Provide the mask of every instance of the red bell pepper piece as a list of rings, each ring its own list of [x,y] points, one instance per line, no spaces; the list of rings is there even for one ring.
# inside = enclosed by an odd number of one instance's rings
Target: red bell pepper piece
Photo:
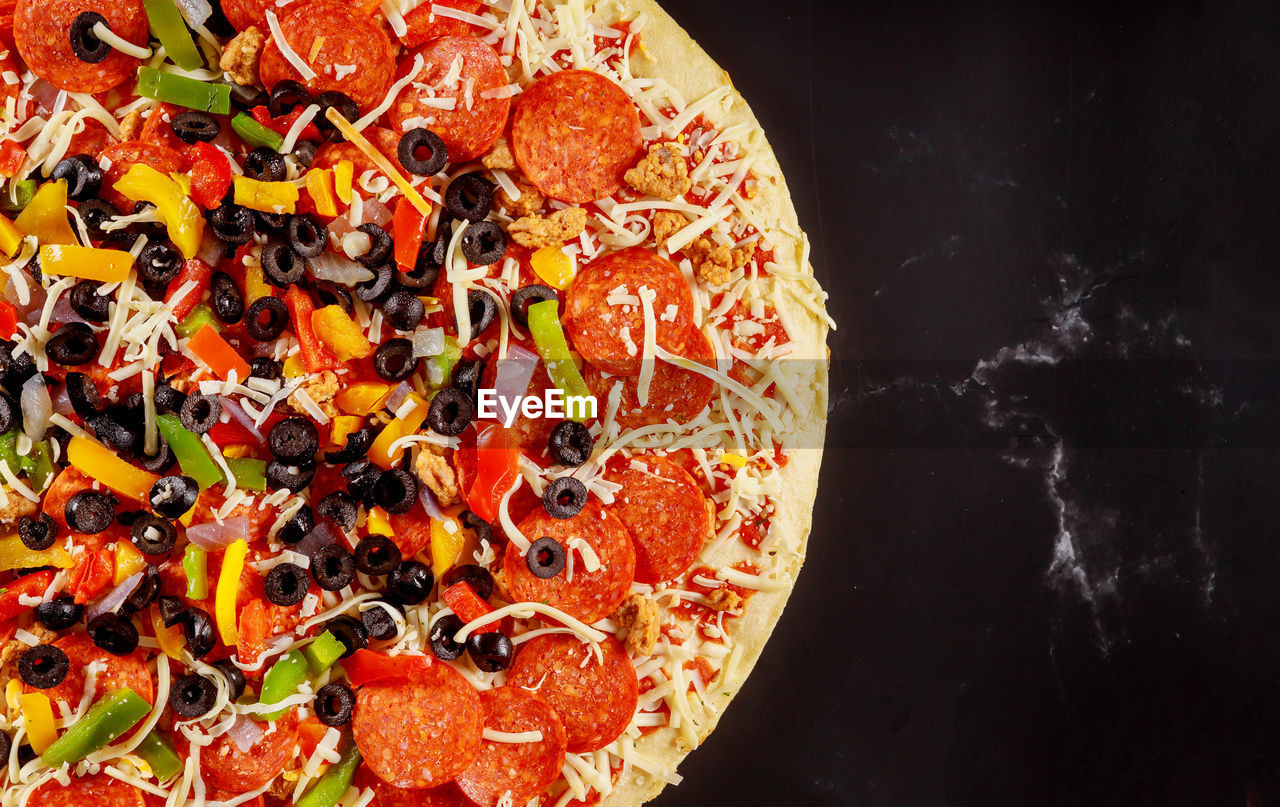
[[[263,106],[254,107],[250,112],[251,116],[260,124],[285,137],[294,124],[305,110],[306,106],[300,105],[291,112],[283,116],[277,117],[272,117],[267,107]],[[317,140],[321,138],[319,130],[313,123],[308,123],[302,130],[299,136],[300,140]]]
[[[517,479],[520,453],[518,439],[514,432],[497,423],[476,422],[476,447],[461,449],[465,455],[462,462],[475,468],[475,477],[464,493],[464,497],[470,509],[484,521],[495,522],[501,500]]]
[[[0,145],[0,176],[11,178],[17,174],[27,156],[27,152],[23,146],[14,140],[4,140]]]
[[[46,570],[27,575],[7,584],[0,588],[0,621],[12,619],[26,612],[30,607],[20,603],[19,598],[23,596],[38,597],[42,595],[52,582],[55,572]]]
[[[266,604],[262,600],[255,598],[248,601],[242,609],[237,621],[237,655],[242,662],[253,664],[265,649],[270,626],[270,620]]]
[[[211,209],[217,207],[225,197],[232,184],[232,174],[229,159],[221,150],[209,143],[197,142],[191,150],[194,156],[191,174],[191,197],[197,205],[205,209]]]
[[[184,263],[182,270],[176,279],[170,283],[165,302],[172,305],[172,313],[175,323],[183,320],[201,301],[210,284],[213,268],[196,257]],[[189,281],[195,281],[196,288],[174,304],[174,295]]]
[[[309,759],[322,739],[328,731],[329,727],[320,722],[316,715],[312,714],[298,723],[298,741],[303,758]]]
[[[344,669],[351,686],[358,687],[375,681],[395,678],[412,678],[419,674],[434,662],[430,657],[409,655],[388,656],[361,648],[348,658],[340,662]]]
[[[187,345],[191,352],[216,375],[224,380],[229,380],[233,372],[241,383],[249,377],[250,366],[230,344],[211,325],[205,324],[190,339]]]
[[[465,623],[469,623],[486,615],[493,612],[493,608],[475,592],[469,584],[464,581],[455,584],[444,591],[442,597],[451,610]],[[494,622],[475,629],[474,633],[486,633],[499,631],[501,619]]]
[[[70,573],[65,591],[74,597],[75,603],[82,605],[94,599],[104,592],[111,583],[114,576],[114,551],[104,548],[93,552],[85,552]]]
[[[397,203],[393,217],[394,258],[402,272],[411,272],[416,266],[418,256],[425,236],[426,218],[406,197],[401,197]]]
[[[14,305],[6,301],[0,301],[0,337],[7,339],[11,338],[17,331],[17,313]]]
[[[342,362],[325,348],[316,335],[311,324],[311,316],[315,309],[313,304],[305,292],[296,286],[291,286],[285,296],[285,301],[289,309],[293,325],[299,344],[303,360],[310,372],[319,372],[323,370],[335,370],[342,367]]]

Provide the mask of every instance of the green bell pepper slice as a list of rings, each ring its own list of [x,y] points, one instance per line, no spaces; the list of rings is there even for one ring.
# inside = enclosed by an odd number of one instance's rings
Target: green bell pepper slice
[[[191,311],[175,328],[175,332],[180,338],[189,339],[204,326],[208,325],[216,331],[222,331],[222,324],[217,319],[209,304],[201,303],[194,307]]]
[[[109,744],[132,728],[149,714],[152,708],[148,702],[128,687],[113,690],[99,701],[78,721],[65,730],[61,737],[50,745],[41,756],[43,763],[55,768],[64,764],[75,763]]]
[[[566,414],[573,420],[582,421],[587,419],[588,409],[583,399],[590,397],[591,393],[573,360],[558,314],[559,301],[549,300],[529,305],[528,310],[528,324],[537,351],[545,363],[547,372],[552,381],[565,395]]]
[[[16,450],[16,442],[19,431],[15,429],[0,435],[0,461],[7,463],[10,470],[16,473],[20,468],[20,459]]]
[[[22,469],[27,475],[32,484],[32,488],[37,492],[44,490],[50,483],[55,472],[53,463],[51,446],[47,440],[33,444],[31,451],[28,455],[20,459]]]
[[[196,70],[205,67],[204,60],[194,42],[184,19],[173,0],[144,0],[144,7],[153,33],[160,42],[169,58],[180,67],[186,70]]]
[[[296,693],[299,687],[307,678],[309,666],[306,659],[300,651],[292,650],[275,662],[264,676],[259,698],[259,704],[273,705]],[[259,719],[269,721],[277,720],[289,710],[285,708],[259,715]]]
[[[336,663],[347,649],[330,631],[325,631],[302,650],[313,675],[319,675]]]
[[[278,152],[283,145],[284,138],[278,133],[263,125],[246,113],[240,111],[231,121],[232,128],[241,138],[245,143],[253,147],[266,146]]]
[[[178,774],[183,769],[183,763],[171,744],[158,730],[153,730],[142,741],[135,750],[136,754],[146,762],[159,781],[163,782]]]
[[[259,492],[267,490],[267,480],[265,476],[266,461],[252,458],[233,458],[224,460],[227,464],[235,481],[237,487]]]
[[[441,372],[442,386],[446,386],[450,383],[451,377],[458,362],[461,358],[463,350],[461,344],[453,337],[446,334],[444,340],[444,348],[441,353],[431,358]]]
[[[183,552],[182,567],[188,579],[186,595],[189,599],[200,600],[208,598],[207,554],[205,550],[193,544],[188,544]]]
[[[230,86],[203,81],[165,72],[149,67],[142,67],[139,72],[136,89],[138,95],[213,114],[227,115],[231,113]]]
[[[362,757],[355,743],[351,742],[341,755],[339,760],[333,764],[309,791],[296,803],[296,807],[335,807],[351,786],[358,768],[362,761]]]
[[[22,211],[35,195],[38,188],[38,181],[30,178],[18,181],[11,181],[10,185],[0,197],[0,211],[7,213],[14,213]]]
[[[157,423],[159,431],[172,450],[184,473],[194,479],[202,489],[224,481],[223,472],[210,455],[208,450],[199,437],[182,426],[179,417],[171,414],[157,416]]]

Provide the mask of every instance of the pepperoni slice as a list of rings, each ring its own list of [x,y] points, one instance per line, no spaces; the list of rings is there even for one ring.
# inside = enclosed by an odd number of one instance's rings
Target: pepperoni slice
[[[315,94],[330,90],[342,91],[353,100],[362,112],[368,112],[382,102],[395,72],[394,46],[384,28],[369,15],[361,12],[358,5],[341,0],[305,0],[288,5],[278,21],[281,30],[293,50],[318,75],[304,84]],[[272,37],[263,51],[259,67],[261,79],[269,90],[284,78],[303,82],[303,77],[284,56]]]
[[[514,600],[546,603],[588,624],[593,623],[613,612],[626,596],[634,579],[636,556],[629,534],[617,517],[603,509],[597,500],[591,499],[575,517],[557,520],[543,510],[536,510],[519,523],[519,529],[531,542],[543,537],[551,537],[563,545],[569,562],[573,563],[572,580],[567,567],[557,576],[545,579],[537,578],[529,569],[524,555],[512,542],[506,547],[504,568],[510,592]],[[584,543],[598,559],[599,566],[591,572],[577,541]]]
[[[0,108],[7,108],[8,99],[13,99],[15,106],[13,107],[16,120],[24,120],[25,114],[20,99],[22,88],[21,81],[16,81],[11,84],[4,81],[2,76],[9,74],[20,76],[22,72],[6,48],[0,54]]]
[[[642,147],[641,129],[636,107],[624,90],[611,80],[597,73],[583,70],[567,70],[539,79],[521,95],[512,118],[512,142],[513,152],[520,169],[544,194],[566,202],[583,203],[607,197],[623,185],[623,174],[640,159]]]
[[[636,581],[648,584],[655,584],[673,579],[688,569],[697,557],[712,527],[706,500],[692,476],[676,463],[661,456],[653,455],[612,462],[606,472],[605,479],[623,486],[608,509],[626,526],[634,542],[637,556]]]
[[[238,31],[242,31],[251,26],[255,26],[265,32],[268,27],[265,15],[266,10],[270,9],[275,10],[276,6],[274,0],[222,0],[221,7],[228,22]]]
[[[146,164],[165,174],[183,171],[186,166],[182,155],[167,146],[139,141],[126,141],[109,145],[99,153],[99,163],[110,166],[105,169],[102,185],[102,196],[126,213],[131,211],[134,203],[114,190],[114,185],[134,164]]]
[[[509,672],[506,685],[535,692],[555,709],[564,722],[569,753],[583,753],[603,748],[619,736],[631,722],[637,706],[638,684],[634,668],[622,645],[610,636],[600,643],[603,661],[598,660],[592,646],[569,634],[546,634],[532,639],[521,648]]]
[[[481,743],[483,727],[483,709],[478,695],[465,678],[446,664],[434,663],[413,679],[387,679],[367,684],[359,692],[351,726],[355,741],[367,766],[385,782],[395,787],[417,789],[434,787],[451,780],[471,764]]]
[[[542,735],[541,741],[511,743],[483,740],[476,760],[457,779],[457,784],[466,796],[481,807],[495,807],[509,792],[510,796],[505,803],[522,805],[557,779],[564,763],[567,737],[561,718],[549,703],[528,691],[514,687],[501,687],[479,693],[485,711],[484,728],[511,733],[540,731]]]
[[[114,49],[104,61],[95,64],[81,61],[73,52],[69,34],[73,22],[83,12],[94,12],[101,15],[115,34],[136,45],[145,46],[149,38],[149,25],[142,0],[19,0],[14,13],[14,38],[19,54],[34,73],[58,88],[74,92],[97,93],[111,89],[133,76],[141,61]]]
[[[489,30],[455,18],[434,13],[433,7],[446,7],[472,14],[480,14],[485,4],[480,0],[435,0],[435,2],[424,2],[404,16],[407,30],[405,34],[399,37],[406,47],[415,48],[433,39],[445,36],[483,36]]]
[[[379,169],[367,155],[353,144],[346,142],[324,144],[320,147],[311,167],[317,169],[331,168],[343,159],[350,160],[354,165],[354,173],[357,180],[366,171]],[[361,132],[382,154],[390,159],[393,165],[399,165],[397,156],[399,137],[395,133],[383,128],[372,126]]]
[[[102,666],[95,679],[95,691],[100,695],[111,690],[127,687],[150,703],[154,703],[154,686],[149,669],[141,653],[136,652],[127,656],[115,656],[97,647],[85,633],[64,636],[53,643],[66,654],[70,668],[65,679],[56,687],[41,690],[24,684],[24,693],[39,692],[46,695],[55,706],[61,699],[72,711],[78,706],[83,696],[86,682],[85,667],[95,661]]]
[[[243,793],[264,786],[282,771],[292,756],[298,733],[297,709],[291,710],[275,722],[248,751],[241,751],[231,738],[225,734],[219,736],[201,752],[200,763],[206,782],[215,787],[234,793]]]
[[[388,119],[396,131],[401,132],[423,126],[439,136],[447,145],[450,162],[459,163],[473,159],[488,150],[501,134],[511,105],[509,97],[485,98],[486,92],[499,90],[508,84],[507,75],[495,50],[483,41],[469,36],[444,36],[434,40],[401,59],[400,76],[408,75],[417,56],[422,56],[423,65],[413,81],[400,92],[388,113]],[[454,109],[442,109],[432,105],[426,99],[453,99]],[[461,66],[460,74],[452,72],[456,61]],[[452,75],[453,81],[445,83]]]
[[[705,376],[659,360],[655,366],[649,389],[647,404],[640,406],[638,398],[638,376],[612,376],[603,373],[590,364],[583,366],[583,377],[592,394],[597,398],[600,407],[604,408],[615,385],[622,385],[618,409],[615,418],[623,429],[634,429],[648,425],[673,421],[682,425],[694,419],[711,401],[715,391],[715,382]],[[702,333],[694,329],[690,333],[687,345],[683,355],[705,366],[714,367],[715,363],[710,342]]]
[[[82,777],[72,776],[68,785],[62,785],[55,780],[50,780],[33,791],[27,802],[28,807],[83,807],[88,804],[97,807],[145,807],[142,792],[134,786],[103,773]]]
[[[677,355],[683,354],[691,330],[693,303],[688,284],[678,268],[668,260],[645,248],[633,247],[601,257],[587,265],[575,278],[565,300],[565,323],[574,346],[587,361],[602,371],[617,375],[637,375],[641,372],[645,325],[642,305],[623,303],[611,306],[608,301],[616,289],[637,299],[642,286],[657,293],[653,303],[657,345]]]

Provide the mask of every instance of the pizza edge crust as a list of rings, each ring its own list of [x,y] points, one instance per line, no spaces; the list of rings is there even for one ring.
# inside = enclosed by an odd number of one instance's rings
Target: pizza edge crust
[[[797,389],[811,413],[808,431],[798,439],[803,448],[792,451],[790,463],[782,470],[782,496],[772,530],[780,530],[778,542],[791,557],[786,576],[790,584],[782,591],[760,591],[750,598],[743,614],[733,621],[731,631],[736,646],[741,647],[741,658],[708,688],[707,721],[699,729],[700,744],[706,740],[753,669],[782,614],[803,563],[811,529],[826,422],[828,390],[827,323],[787,294],[770,302],[784,310],[798,333],[792,333],[798,356],[813,361],[806,383]],[[664,78],[690,102],[721,86],[731,87],[727,110],[715,108],[704,115],[720,128],[745,123],[751,131],[740,143],[747,152],[759,155],[753,171],[762,179],[754,206],[769,229],[768,235],[775,245],[775,259],[782,267],[812,276],[812,266],[804,262],[804,243],[778,226],[800,233],[798,220],[781,168],[762,128],[744,98],[733,88],[729,75],[653,0],[618,0],[622,19],[645,13],[650,17],[640,37],[641,47],[632,57],[632,74]],[[694,749],[682,747],[677,730],[664,727],[636,741],[637,752],[671,771]],[[666,784],[650,775],[639,781],[634,771],[616,783],[612,792],[601,803],[602,807],[636,807],[656,797]]]

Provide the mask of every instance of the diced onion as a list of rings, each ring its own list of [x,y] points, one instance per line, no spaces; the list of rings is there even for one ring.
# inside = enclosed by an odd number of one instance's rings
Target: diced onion
[[[402,382],[389,393],[382,407],[393,412],[397,411],[407,398],[412,390],[408,382]]]
[[[365,267],[354,261],[331,252],[326,252],[319,257],[310,259],[311,274],[318,280],[327,280],[343,285],[350,286],[373,279],[374,273]]]
[[[338,543],[340,536],[335,525],[329,521],[322,521],[314,528],[294,547],[294,551],[304,555],[310,557],[321,547]]]
[[[36,374],[23,383],[20,398],[20,407],[23,417],[24,432],[33,441],[42,440],[53,412],[52,401],[42,375]]]
[[[212,8],[208,0],[174,0],[189,25],[194,28],[202,25],[212,16]]]
[[[419,328],[414,332],[412,341],[413,347],[413,354],[415,358],[431,357],[439,355],[443,352],[445,344],[444,339],[444,332],[442,328]]]
[[[225,733],[242,753],[248,753],[262,737],[264,732],[260,725],[246,714],[239,714]]]
[[[498,359],[496,363],[494,390],[498,398],[515,402],[525,395],[539,360],[538,355],[518,344],[510,344],[508,349],[506,358]]]
[[[261,433],[257,427],[254,419],[247,414],[239,404],[229,397],[221,396],[220,400],[224,410],[253,436],[255,440],[261,444],[266,442],[266,438]]]

